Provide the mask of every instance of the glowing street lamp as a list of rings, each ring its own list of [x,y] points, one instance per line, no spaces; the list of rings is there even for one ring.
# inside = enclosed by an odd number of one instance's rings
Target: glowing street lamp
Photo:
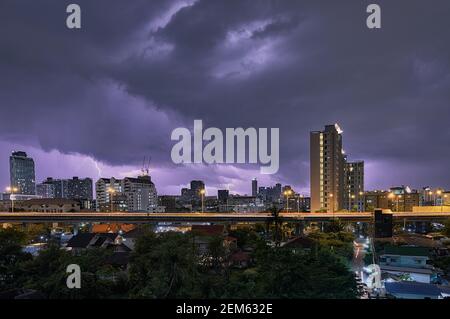
[[[202,209],[202,213],[204,213],[204,196],[206,192],[205,189],[201,189],[200,192],[201,197]]]
[[[6,193],[7,191],[10,195],[11,205],[11,212],[14,213],[14,194],[18,192],[18,188],[13,186],[10,186],[6,187]]]
[[[447,194],[444,194],[443,198],[444,198],[441,203],[441,213],[443,212],[443,208],[445,202],[446,204],[446,198],[447,200],[448,196]]]
[[[113,197],[116,192],[117,191],[113,188],[111,187],[107,190],[109,194],[110,206],[110,212],[113,212]]]
[[[350,209],[348,209],[350,213],[352,210],[352,199],[353,201],[356,197],[353,193],[349,198],[349,206],[348,208]]]
[[[362,191],[360,191],[359,194],[360,197],[363,197],[362,201],[362,205],[360,205],[361,201],[361,198],[358,198],[358,211],[361,212],[362,212],[363,208],[365,205],[365,201],[363,195],[364,197],[364,192]]]
[[[332,203],[332,207],[333,219],[334,217],[334,199],[333,198],[334,196],[331,192],[329,195],[330,199],[331,198]]]
[[[299,214],[300,210],[300,199],[303,199],[303,195],[299,194],[297,200],[297,211]]]
[[[397,211],[399,211],[400,206],[399,205],[399,201],[402,197],[402,195],[398,195],[397,198]]]
[[[440,189],[436,191],[436,194],[441,201],[441,207],[442,205],[442,189],[441,191]],[[435,198],[435,206],[437,203],[437,198]]]

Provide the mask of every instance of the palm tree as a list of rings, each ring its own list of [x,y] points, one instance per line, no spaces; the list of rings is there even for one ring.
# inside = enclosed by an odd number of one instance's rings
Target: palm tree
[[[281,227],[281,220],[280,215],[281,209],[275,206],[272,206],[269,210],[271,217],[269,220],[269,225],[273,223],[274,225],[274,237],[275,245],[278,247],[280,245],[281,237],[280,239]]]

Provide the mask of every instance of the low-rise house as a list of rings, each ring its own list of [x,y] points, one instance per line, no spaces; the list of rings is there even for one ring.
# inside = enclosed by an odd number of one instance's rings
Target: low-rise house
[[[122,243],[122,239],[119,234],[109,233],[102,233],[98,234],[94,233],[79,233],[74,236],[67,242],[66,249],[71,251],[75,254],[78,254],[83,251],[90,248],[107,248],[113,245],[119,245]]]
[[[196,246],[197,250],[200,255],[207,254],[209,245],[211,238],[217,236],[221,236],[226,237],[227,233],[224,225],[192,225],[191,231],[194,236],[194,242]]]
[[[92,225],[91,232],[94,233],[127,233],[136,228],[136,226],[132,224],[117,224],[115,223],[111,224],[107,223],[109,224],[98,224]]]
[[[295,252],[295,251],[302,250],[310,250],[315,246],[315,242],[314,240],[304,236],[299,236],[288,240],[280,245],[285,248],[290,249]]]
[[[122,235],[122,244],[126,246],[131,250],[134,250],[136,241],[139,237],[146,233],[146,230],[140,227],[135,227],[135,228],[127,232]]]
[[[223,240],[223,244],[227,251],[231,252],[237,249],[237,239],[234,237],[228,235],[228,231],[224,225],[193,225],[191,229],[194,236],[194,242],[197,248],[198,253],[201,255],[208,253],[209,245],[213,237],[221,237]]]
[[[428,264],[429,258],[429,249],[422,247],[400,246],[387,246],[385,249],[384,254],[380,255],[379,262],[380,268],[382,272],[387,272],[402,277],[408,280],[424,283],[431,283],[437,276],[435,269],[430,265]]]
[[[389,297],[399,299],[442,299],[447,298],[449,292],[448,288],[432,284],[427,283],[413,282],[386,282],[385,287],[386,295]]]

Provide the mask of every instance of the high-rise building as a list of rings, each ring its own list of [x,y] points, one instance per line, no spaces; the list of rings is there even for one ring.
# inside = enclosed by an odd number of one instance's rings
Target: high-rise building
[[[218,190],[218,200],[220,204],[226,204],[229,197],[229,190]]]
[[[200,199],[201,197],[201,190],[205,189],[205,185],[203,181],[199,180],[194,180],[190,182],[190,186],[191,194],[193,198]]]
[[[111,178],[100,178],[96,183],[96,194],[97,210],[102,211],[119,211],[142,212],[161,212],[163,208],[158,205],[158,198],[156,188],[149,175],[145,174],[138,177],[137,178],[127,177],[122,180]]]
[[[322,211],[329,211],[327,212],[337,211],[343,208],[345,184],[344,179],[344,166],[345,162],[342,144],[342,131],[336,123],[335,125],[326,125],[324,131],[314,131],[310,133],[310,166],[311,200],[311,212]]]
[[[345,182],[344,205],[345,209],[349,211],[364,211],[364,161],[357,161],[353,162],[345,162]]]
[[[149,175],[143,175],[136,178],[125,177],[123,181],[124,187],[124,192],[126,196],[127,200],[127,205],[128,211],[135,212],[147,212],[154,211],[158,206],[158,198],[156,188]]]
[[[59,198],[68,199],[68,184],[67,180],[61,179],[54,179],[50,178],[52,180],[51,182],[54,186],[55,198]],[[49,178],[46,180],[49,181]]]
[[[282,198],[282,185],[278,182],[275,186],[271,187],[259,187],[257,197],[264,201],[267,205],[270,205],[274,203],[279,203]]]
[[[65,198],[77,200],[93,200],[93,183],[91,178],[85,178],[81,179],[77,177],[72,178],[67,180],[67,195]]]
[[[35,182],[35,167],[34,160],[27,156],[26,152],[20,151],[11,153],[13,154],[10,157],[10,182],[11,186],[18,189],[18,193],[26,195],[36,195]]]
[[[54,179],[49,176],[46,180],[36,186],[37,194],[45,198],[55,198],[77,200],[92,201],[93,197],[93,184],[92,179],[88,178],[82,178],[74,177],[71,179]]]
[[[365,211],[372,211],[375,209],[389,209],[393,211],[400,212],[409,212],[413,211],[413,207],[419,206],[420,198],[420,194],[417,190],[412,190],[408,187],[404,186],[398,187],[393,187],[388,191],[377,191],[365,192],[364,198],[365,206]]]
[[[46,181],[43,181],[45,182],[36,185],[36,194],[41,197],[44,198],[55,198],[55,185]]]
[[[252,196],[255,197],[258,195],[258,185],[257,180],[255,177],[252,181]]]
[[[123,184],[123,180],[112,178],[100,178],[96,183],[96,198],[97,210],[102,211],[110,211],[111,209],[115,209],[114,205],[117,204],[123,211],[122,207],[124,200],[122,195],[124,187]],[[110,207],[113,206],[113,208]]]

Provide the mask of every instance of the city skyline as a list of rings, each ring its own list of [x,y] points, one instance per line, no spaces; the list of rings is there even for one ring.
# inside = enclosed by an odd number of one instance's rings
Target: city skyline
[[[82,30],[69,30],[63,26],[67,3],[10,1],[0,13],[2,44],[0,64],[1,79],[0,156],[0,187],[9,185],[8,158],[12,150],[23,150],[36,160],[36,180],[40,182],[47,177],[64,178],[79,176],[91,178],[137,176],[144,156],[152,156],[151,175],[161,194],[175,194],[192,179],[201,179],[212,190],[230,185],[231,192],[251,194],[251,180],[256,177],[260,185],[270,186],[280,182],[304,193],[309,192],[309,132],[320,129],[326,124],[339,123],[344,130],[345,145],[353,160],[364,160],[366,189],[384,189],[401,184],[417,188],[428,186],[450,188],[450,176],[445,159],[450,157],[448,119],[450,53],[446,30],[450,28],[447,14],[448,2],[438,0],[435,6],[423,7],[421,1],[409,1],[406,8],[383,0],[378,2],[383,9],[383,28],[375,31],[365,28],[366,3],[298,3],[263,1],[257,5],[251,1],[240,3],[196,1],[137,1],[129,7],[113,0],[102,6],[79,0],[84,13]],[[280,127],[280,172],[273,176],[259,175],[257,165],[201,165],[175,166],[170,162],[170,132],[178,126],[188,127],[194,119],[202,119],[207,127]],[[103,10],[106,5],[109,9],[106,15]]]
[[[294,183],[284,182],[274,179],[267,179],[268,183],[261,182],[260,177],[254,177],[247,180],[239,180],[243,185],[243,191],[232,189],[231,184],[211,185],[205,184],[205,189],[209,192],[208,196],[215,196],[219,190],[229,190],[230,194],[245,195],[253,195],[254,183],[256,180],[258,187],[272,187],[279,184],[291,187],[297,192],[307,196],[311,196],[309,185],[306,189],[295,188]],[[144,171],[143,167],[130,170],[114,171],[114,168],[109,168],[104,172],[114,172],[117,174],[102,175],[99,163],[95,163],[96,169],[98,169],[98,177],[86,175],[80,175],[67,173],[61,176],[40,174],[38,164],[36,164],[36,186],[45,182],[48,178],[52,178],[56,180],[60,179],[83,178],[88,178],[93,180],[93,191],[95,194],[95,182],[100,179],[114,177],[120,179],[137,177],[142,175]],[[400,182],[382,187],[366,187],[365,181],[363,187],[368,191],[387,190],[393,187],[406,186],[412,189],[419,190],[426,187],[448,189],[447,186],[426,184],[422,185],[413,185]],[[204,181],[204,179],[199,179],[192,175],[188,180],[181,184],[173,186],[173,193],[160,192],[161,195],[179,195],[182,189],[189,186],[192,181],[199,180]],[[360,162],[364,165],[364,161],[356,160],[347,161],[348,164],[353,165]],[[8,169],[8,180],[3,188],[10,187],[9,176],[9,166]],[[156,182],[157,189],[168,189],[164,185],[160,185]],[[146,171],[154,180],[153,170]],[[66,155],[57,154],[56,157],[66,156],[70,158],[70,154]],[[15,150],[10,153],[17,152],[25,152],[21,150]],[[366,171],[362,171],[364,175],[370,175]],[[29,158],[34,159],[30,154],[27,154]],[[263,177],[269,175],[260,175]],[[46,176],[41,178],[37,176]],[[349,201],[348,198],[344,200]],[[273,180],[272,185],[270,183]]]

